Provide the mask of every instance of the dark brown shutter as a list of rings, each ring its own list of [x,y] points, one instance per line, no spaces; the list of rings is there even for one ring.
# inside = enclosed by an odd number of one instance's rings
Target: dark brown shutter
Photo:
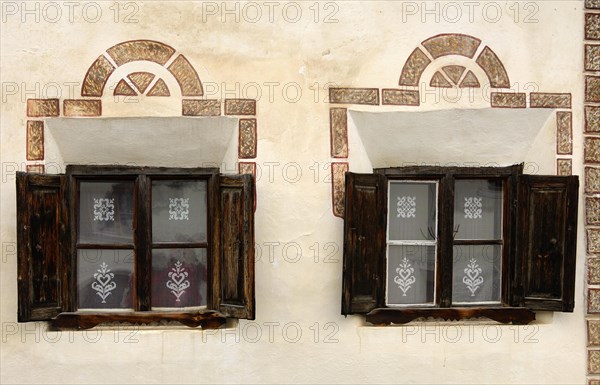
[[[578,192],[578,177],[521,175],[519,179],[519,217],[517,233],[517,259],[521,264],[522,303],[532,310],[543,310],[573,312],[574,302]]]
[[[217,255],[214,262],[213,279],[213,300],[216,310],[229,317],[249,319],[255,319],[254,276],[254,183],[252,175],[220,175],[219,184],[217,215],[217,224],[215,228],[215,247]]]
[[[357,174],[348,172],[346,176],[345,191],[344,250],[342,314],[366,313],[378,307],[383,306],[384,296],[385,231],[386,225],[386,181],[385,176],[378,174]]]
[[[46,175],[17,173],[16,179],[17,193],[17,230],[18,264],[18,321],[23,322],[51,319],[65,309],[68,300],[66,263],[68,247],[67,231],[68,214],[67,207],[65,175]]]

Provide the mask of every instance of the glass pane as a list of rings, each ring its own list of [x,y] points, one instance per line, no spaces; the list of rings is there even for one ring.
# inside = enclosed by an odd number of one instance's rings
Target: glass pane
[[[207,181],[175,181],[153,180],[152,185],[152,236],[153,242],[207,242]]]
[[[206,249],[154,249],[152,253],[152,307],[171,308],[202,306],[207,306],[207,258]]]
[[[133,250],[79,249],[77,257],[78,297],[78,309],[133,309],[134,254]]]
[[[435,246],[402,245],[404,246],[389,246],[388,250],[387,305],[403,304],[424,304],[429,303],[433,304],[434,300],[435,280]]]
[[[81,182],[79,186],[79,198],[78,243],[102,244],[133,243],[134,190],[134,183],[130,180],[120,182]]]
[[[389,240],[431,240],[435,239],[436,229],[436,183],[412,182],[396,182],[392,181],[390,184],[389,204],[388,209],[388,232]]]
[[[501,245],[480,245],[474,246],[460,245],[454,246],[453,265],[453,291],[452,300],[454,304],[459,303],[488,302],[500,302],[501,286]]]
[[[484,180],[456,180],[455,185],[454,222],[454,227],[456,232],[455,239],[468,239],[472,240],[491,239],[502,239],[502,210],[503,202],[502,181]]]

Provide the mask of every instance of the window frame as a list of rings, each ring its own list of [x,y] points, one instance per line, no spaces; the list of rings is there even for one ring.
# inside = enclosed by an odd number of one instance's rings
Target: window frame
[[[80,186],[81,182],[108,182],[124,180],[131,180],[134,184],[133,192],[134,196],[133,242],[134,262],[133,313],[150,312],[186,313],[186,311],[158,311],[152,310],[151,299],[152,250],[156,244],[152,239],[152,180],[202,180],[207,182],[207,239],[206,243],[207,257],[207,271],[211,272],[214,249],[213,243],[214,219],[214,179],[218,177],[220,171],[215,168],[175,168],[80,166],[67,166],[66,174],[69,187],[69,196],[71,232],[71,244],[69,269],[75,275],[71,281],[70,308],[82,314],[94,312],[89,309],[79,311],[78,307],[77,272],[77,252],[81,247],[78,242],[79,228],[79,208]],[[207,275],[207,303],[206,310],[211,309],[212,287],[211,273]],[[111,314],[116,312],[111,309],[104,310],[100,309],[94,311]],[[88,248],[95,245],[102,249],[103,244],[84,246]]]
[[[512,251],[514,214],[512,202],[515,198],[515,190],[516,179],[523,169],[521,165],[503,167],[478,167],[474,168],[464,167],[424,167],[418,166],[403,168],[393,168],[375,169],[374,172],[385,176],[387,186],[393,181],[434,181],[438,184],[437,193],[437,233],[435,275],[435,296],[433,305],[424,304],[412,307],[425,309],[430,308],[489,308],[510,306],[510,269],[514,264],[514,255]],[[454,228],[453,224],[455,197],[455,181],[460,180],[501,180],[503,185],[502,237],[502,256],[501,291],[500,304],[463,304],[453,305],[452,301],[453,271],[453,248],[456,241],[453,236]],[[384,303],[386,308],[397,308],[387,305],[387,297]],[[386,192],[386,200],[389,200],[389,188]],[[402,306],[403,309],[412,309],[411,306]],[[467,244],[471,242],[462,240],[459,242]],[[385,263],[387,267],[387,252]]]
[[[375,169],[372,174],[346,173],[345,192],[343,289],[342,294],[342,314],[365,314],[367,322],[377,325],[400,324],[419,318],[437,318],[452,320],[484,317],[503,323],[526,324],[536,319],[533,310],[573,312],[574,298],[578,188],[578,177],[523,175],[523,164],[504,167],[474,167],[412,166]],[[432,306],[425,305],[400,307],[387,305],[387,239],[389,183],[396,180],[417,181],[438,180],[438,239],[436,303]],[[501,297],[501,303],[452,304],[452,286],[454,198],[455,181],[461,179],[499,179],[503,181],[503,219]],[[529,267],[540,248],[547,250],[547,243],[552,237],[558,237],[561,254],[558,254],[562,289],[560,297],[533,292],[528,288],[532,274],[538,274]],[[557,208],[545,225],[545,232],[537,231],[537,221],[545,203]],[[542,279],[546,283],[557,276],[546,275]],[[553,226],[555,219],[562,224]],[[531,247],[532,238],[536,245]]]
[[[19,322],[49,320],[53,329],[85,329],[107,322],[122,322],[134,324],[146,324],[167,321],[175,321],[191,327],[200,326],[204,329],[217,328],[225,324],[228,317],[254,319],[255,308],[254,291],[254,182],[252,174],[221,175],[218,168],[182,168],[92,165],[68,165],[65,175],[42,175],[31,173],[17,173],[17,222],[25,231],[18,231],[19,281]],[[133,249],[134,255],[133,309],[78,309],[77,271],[79,186],[84,181],[105,181],[131,180],[134,184]],[[201,180],[207,183],[206,201],[207,205],[206,219],[207,281],[206,306],[177,309],[152,309],[151,300],[152,277],[151,254],[153,248],[152,237],[152,184],[153,180]],[[40,274],[32,270],[36,263],[35,250],[42,243],[42,259],[51,261],[50,271],[41,271],[45,279],[50,278],[56,287],[48,299],[50,307],[36,297],[46,295],[32,289]],[[44,203],[48,192],[50,208],[49,226],[54,228],[52,238],[48,240],[38,233],[32,235],[29,229],[37,219],[29,208],[31,201]],[[37,196],[31,195],[36,191],[41,191]],[[47,248],[43,242],[50,242]]]
[[[436,179],[422,179],[417,176],[416,177],[398,178],[388,178],[386,181],[386,194],[388,203],[391,190],[392,183],[404,182],[408,184],[413,183],[426,183],[435,185],[435,202],[436,206],[435,227],[435,237],[434,242],[426,242],[413,240],[399,241],[390,241],[389,214],[389,210],[387,210],[388,217],[386,220],[386,241],[385,274],[386,280],[385,284],[384,303],[387,308],[398,308],[402,309],[417,308],[428,308],[435,307],[438,302],[439,294],[438,284],[440,279],[439,274],[440,273],[438,263],[440,256],[439,248],[440,216],[439,203],[440,201],[439,196],[440,181]],[[390,304],[388,299],[389,297],[389,286],[387,280],[389,276],[389,258],[390,246],[405,246],[413,245],[418,246],[435,246],[434,267],[434,274],[433,303],[409,304]]]

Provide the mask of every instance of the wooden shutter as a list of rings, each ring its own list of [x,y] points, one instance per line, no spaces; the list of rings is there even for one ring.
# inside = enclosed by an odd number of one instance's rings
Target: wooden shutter
[[[385,271],[384,267],[385,259],[386,198],[386,181],[385,176],[378,174],[357,174],[348,172],[346,176],[345,191],[344,248],[342,314],[366,313],[378,307],[383,306],[384,299]]]
[[[578,177],[520,175],[519,180],[519,217],[517,231],[517,259],[520,263],[521,269],[522,301],[525,306],[534,310],[544,310],[573,312],[574,302],[578,192]]]
[[[217,254],[213,266],[213,301],[215,308],[225,316],[237,318],[255,319],[254,276],[254,183],[252,175],[220,175],[217,202],[217,223],[215,227],[215,249]]]
[[[68,272],[66,268],[68,248],[68,218],[65,175],[46,175],[17,173],[16,179],[17,193],[17,237],[18,259],[18,321],[23,322],[51,319],[66,309],[68,297],[67,285]]]

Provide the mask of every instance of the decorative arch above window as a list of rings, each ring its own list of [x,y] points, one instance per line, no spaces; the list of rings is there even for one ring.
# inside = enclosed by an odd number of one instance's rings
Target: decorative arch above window
[[[390,111],[391,106],[397,106],[401,112],[419,108],[426,96],[425,92],[421,92],[421,85],[443,89],[487,89],[482,102],[493,109],[556,109],[556,175],[570,175],[572,167],[573,141],[572,120],[572,98],[570,92],[522,92],[510,89],[511,85],[507,70],[497,54],[480,39],[469,35],[457,33],[444,33],[430,37],[423,41],[409,54],[401,71],[399,80],[393,83],[400,85],[388,88],[354,87],[343,86],[329,89],[330,114],[330,153],[333,160],[331,164],[332,188],[332,207],[333,215],[344,219],[344,182],[345,174],[349,169],[348,111],[354,106],[360,105],[360,111],[381,112],[381,106],[387,106],[385,111]],[[427,79],[422,78],[427,73]]]
[[[161,42],[150,40],[132,40],[119,43],[105,50],[88,68],[83,80],[81,90],[81,99],[27,99],[27,126],[26,151],[27,171],[45,173],[44,131],[46,127],[45,118],[60,117],[76,117],[95,118],[110,115],[107,105],[103,112],[103,103],[108,103],[111,99],[105,96],[161,98],[180,104],[181,115],[191,117],[212,117],[227,116],[238,117],[238,172],[256,175],[256,164],[253,160],[257,155],[257,132],[256,99],[206,99],[201,79],[189,60],[174,48]],[[136,103],[127,104],[134,107]]]
[[[467,70],[464,66],[454,65],[449,65],[441,68],[441,70],[436,71],[430,82],[429,86],[436,87],[449,88],[453,87],[466,88],[480,88],[480,82],[471,70]]]
[[[218,327],[228,318],[254,319],[254,237],[255,185],[257,145],[256,99],[205,99],[201,78],[186,57],[164,43],[148,40],[131,40],[114,45],[101,54],[86,71],[79,99],[27,99],[26,152],[28,173],[19,173],[17,180],[18,195],[19,321],[51,320],[56,328],[89,328],[103,322],[120,321],[134,323],[177,321],[189,326]],[[88,154],[83,160],[62,158],[66,153],[56,143],[56,125],[65,133],[77,123],[96,133],[107,127],[114,132],[133,134],[135,139],[119,137],[119,144],[107,144],[110,153],[134,153],[141,167],[126,167],[107,162],[130,163],[124,158],[108,156],[97,163],[102,166],[90,166]],[[203,158],[183,157],[183,165],[152,164],[162,159],[137,137],[144,129],[154,137],[185,138]],[[161,98],[175,108],[175,114],[191,118],[174,118],[172,109],[162,118],[155,111],[132,120],[135,104],[123,103],[117,119],[99,119],[110,115],[112,96]],[[196,234],[190,242],[174,246],[173,239],[164,242],[159,233],[170,231],[177,226]],[[95,255],[106,253],[125,256],[112,264],[103,259],[92,267],[79,257],[96,247]],[[91,139],[94,156],[97,151],[97,138],[77,131],[71,136],[61,136],[73,145],[73,137]],[[85,230],[78,224],[94,229],[96,246],[81,243]],[[227,175],[220,173],[219,164],[237,162],[238,175],[229,175],[233,170],[226,168]],[[67,174],[54,174],[56,163],[43,163],[54,158],[67,165]],[[116,221],[127,236],[107,246],[117,233],[111,230]],[[93,197],[85,195],[85,187],[111,187]],[[150,218],[160,214],[153,223],[164,222],[165,231],[152,227]],[[92,207],[92,215],[83,215],[74,207]],[[152,121],[157,121],[168,130],[151,130]],[[175,163],[173,156],[162,156],[167,163]],[[45,132],[51,144],[44,149]],[[92,281],[79,286],[78,278]],[[191,134],[200,136],[202,140],[191,140]],[[173,144],[178,150],[180,157],[184,148]],[[144,159],[143,151],[154,155]],[[134,141],[143,149],[131,147]],[[135,220],[122,220],[133,216]]]
[[[144,95],[152,97],[161,96],[166,97],[171,96],[168,86],[163,79],[159,78],[155,80],[156,76],[154,74],[147,72],[131,72],[127,77],[120,80],[115,88],[113,95],[118,96],[137,96]],[[152,87],[148,87],[152,84]]]
[[[332,201],[333,215],[344,219],[344,252],[342,314],[366,314],[366,321],[376,325],[409,322],[418,318],[442,318],[447,320],[486,317],[500,322],[529,323],[536,317],[532,310],[573,311],[574,298],[578,187],[578,176],[570,176],[572,165],[572,118],[570,93],[519,92],[512,89],[506,69],[492,49],[474,37],[462,34],[440,34],[425,40],[409,55],[400,75],[399,86],[393,88],[341,87],[329,89],[330,117]],[[518,121],[520,115],[529,124],[536,118],[543,125],[552,112],[538,109],[556,109],[556,151],[543,152],[544,160],[556,156],[556,175],[526,175],[523,164],[499,168],[497,162],[505,162],[510,155],[505,147],[498,154],[478,146],[477,151],[462,145],[474,145],[467,133],[474,132],[486,138],[482,144],[499,143],[483,132],[492,122],[505,124],[489,131],[511,142],[519,140],[507,128],[517,127],[522,135],[525,124]],[[464,100],[462,109],[418,110],[428,93],[426,85],[439,88],[487,88],[483,100]],[[435,155],[444,147],[441,162],[466,162],[479,151],[486,156],[476,161],[490,162],[488,167],[442,167]],[[464,235],[467,228],[485,229],[484,216],[496,233],[492,236]],[[496,208],[485,214],[484,201],[494,202]],[[542,225],[550,212],[558,216]],[[548,274],[533,270],[543,264]],[[460,149],[454,159],[452,152],[453,145]],[[512,148],[517,156],[524,156],[525,152]],[[489,264],[487,270],[480,262],[485,259]],[[467,108],[468,103],[475,103],[477,109]],[[547,269],[554,262],[556,270]]]
[[[156,41],[146,40],[134,40],[118,44],[106,50],[88,69],[82,87],[81,95],[85,97],[99,97],[103,96],[105,86],[112,73],[119,67],[124,64],[135,61],[150,61],[163,66],[174,76],[181,88],[181,96],[197,97],[203,95],[203,87],[197,72],[183,54],[176,55],[175,49],[165,44]],[[140,87],[145,89],[153,82],[154,86],[148,91],[149,96],[170,96],[163,79],[154,79],[154,74],[134,72],[130,74],[119,82],[114,95],[133,95],[145,92]]]
[[[427,67],[434,64],[438,58],[451,55],[457,55],[473,59],[478,51],[479,54],[472,64],[482,69],[487,76],[487,83],[494,88],[510,88],[509,78],[504,66],[498,57],[490,47],[486,46],[480,51],[481,40],[468,35],[458,34],[440,34],[427,39],[421,43],[422,47],[418,47],[411,53],[402,70],[399,82],[399,86],[418,86],[421,80],[421,76]],[[441,67],[427,84],[434,87],[450,87],[457,86],[462,88],[471,87],[479,87],[482,82],[476,77],[473,71],[465,71],[466,67],[453,65]]]

